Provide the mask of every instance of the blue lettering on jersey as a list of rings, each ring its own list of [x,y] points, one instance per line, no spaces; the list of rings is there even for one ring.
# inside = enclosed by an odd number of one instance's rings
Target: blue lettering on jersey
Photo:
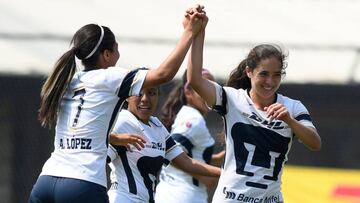
[[[84,138],[65,138],[66,142],[66,146],[65,147],[63,139],[60,139],[59,145],[60,149],[91,149],[91,147],[92,139]]]
[[[145,147],[148,148],[157,149],[158,150],[165,151],[165,148],[163,147],[163,143],[151,142],[151,144],[146,144]]]
[[[280,121],[272,121],[270,122],[266,120],[260,119],[262,118],[258,116],[258,115],[253,112],[252,111],[252,115],[248,116],[250,119],[254,120],[270,129],[284,129],[284,126],[279,126],[284,122]]]
[[[260,198],[251,196],[246,196],[246,195],[241,193],[237,194],[236,192],[230,190],[225,187],[223,189],[223,194],[224,194],[226,199],[231,199],[235,200],[239,202],[258,203],[277,203],[281,200],[280,199],[279,195],[271,195],[264,198]]]

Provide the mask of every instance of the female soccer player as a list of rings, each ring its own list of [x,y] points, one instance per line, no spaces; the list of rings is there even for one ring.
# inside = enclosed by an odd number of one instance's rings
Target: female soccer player
[[[191,85],[199,95],[223,117],[226,125],[226,153],[224,165],[218,185],[213,198],[213,202],[283,202],[281,191],[281,175],[293,138],[297,138],[307,147],[311,150],[319,150],[321,146],[321,140],[310,118],[309,112],[300,101],[294,100],[277,93],[286,66],[285,56],[277,45],[261,44],[251,49],[246,59],[242,60],[239,65],[231,74],[227,83],[228,87],[222,87],[216,83],[202,78],[201,74],[204,37],[205,32],[201,31],[193,41],[188,64],[188,79]]]
[[[110,145],[108,154],[112,161],[110,164],[111,172],[110,178],[112,185],[108,192],[110,203],[131,203],[136,202],[140,203],[154,202],[154,192],[156,176],[160,172],[162,164],[169,161],[180,169],[192,174],[214,176],[218,177],[220,174],[220,168],[208,165],[193,159],[188,156],[182,151],[181,147],[177,145],[161,122],[157,118],[152,116],[156,109],[159,92],[158,88],[147,88],[143,89],[140,96],[132,96],[128,98],[128,108],[121,111],[118,116],[111,137],[115,134],[128,134],[126,133],[141,135],[146,142],[145,147],[141,150],[137,150],[141,147],[135,143],[135,146],[131,145],[124,146]]]
[[[41,91],[41,104],[39,112],[39,119],[43,126],[52,126],[56,121],[56,130],[54,144],[54,151],[44,165],[41,173],[30,195],[29,202],[54,202],[58,203],[69,202],[108,202],[108,197],[106,191],[106,174],[105,170],[109,132],[112,126],[121,103],[129,96],[139,94],[141,89],[165,83],[173,78],[181,64],[191,44],[193,38],[201,28],[201,19],[204,14],[199,11],[192,14],[187,14],[183,21],[184,31],[177,45],[167,58],[157,69],[147,70],[135,70],[130,72],[118,67],[113,67],[119,59],[118,45],[112,32],[108,27],[92,24],[85,25],[76,32],[72,39],[73,47],[58,60],[52,73],[47,79]],[[76,72],[76,66],[75,57],[81,60],[86,69]]]
[[[213,162],[212,157],[213,153],[213,149],[215,142],[208,129],[204,117],[210,111],[204,100],[192,89],[187,80],[187,75],[185,71],[182,80],[182,84],[178,85],[175,89],[177,93],[173,95],[175,97],[169,97],[162,110],[162,115],[168,115],[177,114],[170,133],[173,139],[182,146],[185,152],[192,158],[208,164]],[[179,202],[207,203],[208,201],[207,187],[211,188],[215,186],[218,180],[217,178],[200,176],[193,176],[174,166],[170,165],[162,169],[160,176],[160,181],[156,189],[156,195],[155,199],[157,203],[168,202],[176,203]],[[204,69],[203,68],[202,77],[214,82],[214,78],[210,72]]]

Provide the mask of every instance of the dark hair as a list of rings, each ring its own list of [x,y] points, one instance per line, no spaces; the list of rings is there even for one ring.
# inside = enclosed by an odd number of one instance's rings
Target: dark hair
[[[187,71],[186,69],[184,73],[182,76],[182,80],[180,84],[176,85],[174,89],[170,92],[160,111],[160,113],[159,117],[165,126],[169,131],[171,130],[171,126],[173,123],[175,119],[177,114],[180,110],[183,105],[187,105],[188,101],[187,100],[184,92],[185,88],[188,90],[193,90],[189,83],[188,84],[187,75]],[[208,70],[204,69],[203,70],[202,75],[206,74],[210,74],[211,80],[215,80],[211,74]]]
[[[41,92],[41,96],[40,107],[38,117],[42,126],[51,128],[52,124],[56,122],[58,110],[63,96],[72,78],[76,71],[76,67],[75,56],[83,62],[81,63],[85,66],[85,70],[92,69],[97,69],[96,65],[99,55],[105,50],[113,51],[114,45],[116,43],[114,34],[112,32],[108,27],[102,26],[104,32],[104,36],[96,50],[89,58],[85,59],[95,48],[100,38],[102,32],[100,26],[95,24],[88,24],[79,29],[74,35],[70,44],[74,44],[72,48],[61,56],[59,60],[56,63],[52,72],[48,77],[43,86]]]
[[[171,126],[173,123],[175,119],[177,114],[180,110],[182,106],[187,104],[187,102],[184,91],[185,86],[188,86],[185,88],[190,88],[190,86],[185,84],[187,84],[187,72],[186,70],[182,76],[182,82],[176,85],[169,94],[160,111],[159,118],[163,123],[168,130],[169,131],[171,130]]]
[[[285,75],[285,69],[287,66],[286,59],[287,55],[283,53],[282,49],[278,45],[268,44],[260,44],[251,49],[248,55],[245,59],[241,61],[237,68],[236,68],[231,72],[228,80],[226,84],[227,86],[232,87],[238,89],[240,88],[245,89],[251,88],[251,82],[246,73],[246,67],[249,67],[252,71],[256,68],[261,60],[270,58],[274,57],[280,61],[283,72]]]

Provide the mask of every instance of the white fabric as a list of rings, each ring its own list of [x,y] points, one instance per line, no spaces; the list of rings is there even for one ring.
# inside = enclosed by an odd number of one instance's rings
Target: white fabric
[[[282,201],[281,188],[281,178],[283,166],[287,159],[287,156],[292,144],[293,132],[285,122],[278,120],[271,122],[266,116],[266,112],[256,109],[246,90],[239,90],[229,87],[222,88],[216,84],[216,90],[217,98],[224,98],[223,89],[226,93],[227,104],[225,104],[227,111],[224,117],[226,125],[226,155],[224,164],[217,188],[213,197],[213,202],[219,203],[228,202],[268,202],[275,202]],[[283,104],[288,110],[291,116],[295,118],[301,115],[309,116],[308,112],[302,103],[279,94],[277,94],[277,102]],[[314,126],[310,120],[302,119],[299,121],[306,126],[314,128]],[[220,105],[223,103],[217,99],[216,105]]]
[[[139,94],[147,72],[147,70],[141,70],[137,71],[136,75],[124,85],[123,90],[130,87],[130,91],[124,95],[124,98],[118,98],[118,92],[125,77],[129,77],[127,70],[117,67],[111,67],[107,69],[94,70],[86,72],[82,71],[76,72],[63,98],[58,116],[54,145],[54,151],[44,165],[40,175],[48,175],[73,178],[84,180],[102,185],[106,187],[106,173],[105,169],[106,163],[108,132],[111,128],[111,117],[117,114],[116,104],[127,98],[127,96]]]
[[[121,151],[121,147],[115,146],[117,150],[118,156],[109,165],[111,169],[111,173],[110,178],[112,183],[117,183],[117,188],[110,189],[108,194],[113,197],[110,200],[111,203],[134,202],[148,202],[151,198],[153,201],[153,193],[155,186],[156,175],[160,172],[162,164],[164,163],[164,158],[170,161],[179,155],[183,152],[180,146],[173,141],[169,142],[171,138],[167,130],[156,117],[151,117],[148,125],[141,122],[130,112],[126,110],[122,110],[119,114],[116,123],[112,132],[119,133],[132,133],[142,136],[146,141],[145,146],[146,147],[139,151],[135,147],[131,147],[133,152],[125,151]],[[151,181],[151,189],[149,190],[146,186],[145,181],[147,180]],[[131,173],[135,184],[132,183],[127,173]],[[135,193],[131,192],[131,187],[136,189]],[[172,143],[172,145],[168,147],[167,143]],[[128,164],[129,168],[125,168]],[[152,197],[148,194],[151,193]]]
[[[195,184],[193,177],[187,173],[169,164],[166,168],[164,166],[160,176],[160,182],[157,187],[156,195],[155,199],[157,203],[168,202],[176,203],[191,202],[207,203],[208,199],[207,189],[205,185],[195,179]],[[207,149],[213,147],[215,142],[210,133],[206,125],[204,118],[198,110],[189,106],[183,106],[177,115],[172,128],[171,133],[173,137],[177,134],[179,134],[183,136],[191,142],[193,146],[189,152],[186,146],[182,147],[192,158],[202,162],[206,162],[203,156]],[[212,152],[209,155],[211,158]]]

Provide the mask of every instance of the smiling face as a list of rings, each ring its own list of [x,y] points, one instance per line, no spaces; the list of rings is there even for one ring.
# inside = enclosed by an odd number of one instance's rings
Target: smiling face
[[[148,88],[141,91],[141,95],[137,96],[132,96],[128,98],[128,110],[135,115],[138,119],[147,124],[149,120],[150,116],[151,116],[155,113],[158,101],[159,92],[158,88],[152,87],[153,88]]]
[[[257,67],[252,70],[249,68],[246,69],[247,76],[250,78],[251,83],[251,87],[250,94],[255,103],[256,100],[267,104],[273,102],[275,98],[275,94],[279,87],[282,77],[282,65],[278,58],[273,57],[263,59],[258,63]]]

